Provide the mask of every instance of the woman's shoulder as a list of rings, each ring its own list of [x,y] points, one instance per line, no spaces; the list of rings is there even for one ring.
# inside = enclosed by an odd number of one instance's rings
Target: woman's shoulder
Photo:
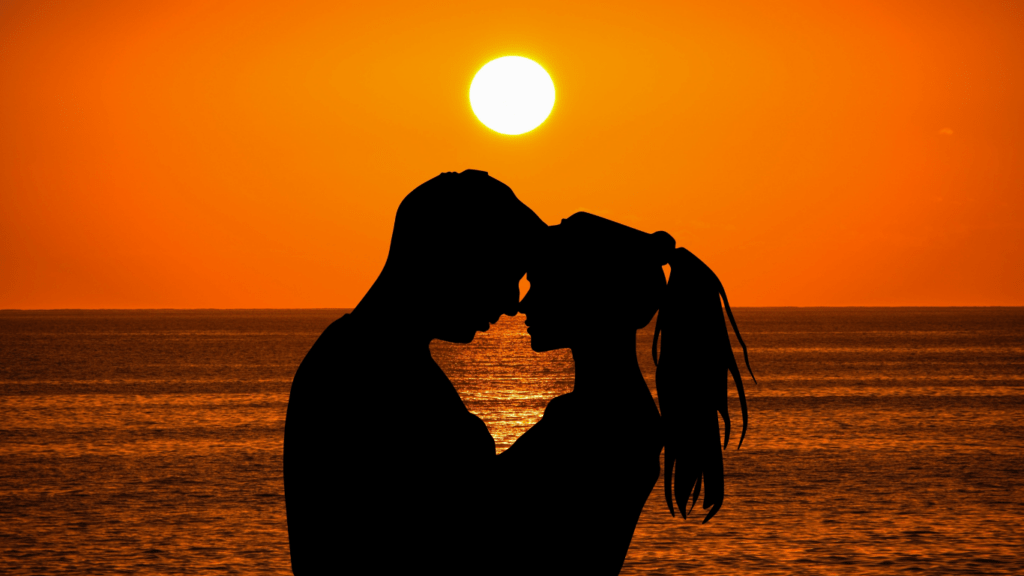
[[[573,415],[579,412],[581,403],[579,397],[572,392],[556,397],[550,400],[543,414],[543,418],[561,417]]]

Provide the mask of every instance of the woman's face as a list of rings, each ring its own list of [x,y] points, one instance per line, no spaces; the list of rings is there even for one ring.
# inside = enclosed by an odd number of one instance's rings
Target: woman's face
[[[519,307],[520,311],[526,315],[527,330],[531,337],[531,346],[534,351],[541,352],[572,347],[579,339],[580,334],[593,329],[590,325],[593,319],[600,316],[593,303],[588,302],[590,294],[580,288],[584,283],[572,278],[564,269],[557,269],[553,266],[540,265],[528,270],[527,277],[531,285]]]
[[[611,273],[601,273],[602,266],[596,260],[588,261],[566,261],[537,263],[529,268],[527,272],[530,288],[518,308],[525,314],[532,350],[542,352],[562,348],[573,348],[608,335],[609,331],[628,330],[634,332],[651,320],[665,287],[665,278],[660,266],[621,266]]]

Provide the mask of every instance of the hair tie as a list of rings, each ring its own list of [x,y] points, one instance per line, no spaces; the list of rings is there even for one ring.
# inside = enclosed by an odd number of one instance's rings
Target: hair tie
[[[657,231],[651,235],[655,248],[655,253],[657,254],[658,262],[662,265],[669,264],[675,249],[676,243],[675,239],[668,233],[664,231]]]

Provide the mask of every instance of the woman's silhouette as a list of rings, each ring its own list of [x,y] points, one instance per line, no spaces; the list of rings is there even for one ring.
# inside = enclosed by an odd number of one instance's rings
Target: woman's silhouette
[[[732,371],[739,388],[746,431],[746,406],[719,299],[725,293],[713,272],[685,249],[675,249],[675,240],[665,232],[649,234],[585,213],[579,213],[548,229],[527,272],[531,287],[521,304],[535,351],[571,348],[577,370],[573,392],[553,399],[542,419],[498,459],[498,482],[507,517],[500,519],[498,531],[508,547],[498,571],[509,574],[619,574],[642,507],[660,475],[659,453],[666,446],[666,497],[672,510],[671,470],[676,467],[676,498],[682,510],[691,492],[695,503],[703,480],[708,521],[723,503],[724,483],[717,413],[721,412],[726,423],[725,442],[729,434],[726,387],[728,372]],[[657,336],[662,336],[662,354],[657,376],[661,416],[643,377],[636,355],[636,334],[660,309],[654,348],[657,363]],[[672,265],[672,282],[666,283],[662,265]]]

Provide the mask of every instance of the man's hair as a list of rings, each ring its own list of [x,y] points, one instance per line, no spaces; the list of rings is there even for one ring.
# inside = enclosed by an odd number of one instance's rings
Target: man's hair
[[[533,234],[546,228],[544,222],[515,196],[511,188],[482,171],[468,170],[461,173],[444,173],[424,183],[407,195],[398,208],[388,259],[388,264],[417,267],[445,268],[476,259],[489,260],[523,252],[517,248],[525,245]]]

